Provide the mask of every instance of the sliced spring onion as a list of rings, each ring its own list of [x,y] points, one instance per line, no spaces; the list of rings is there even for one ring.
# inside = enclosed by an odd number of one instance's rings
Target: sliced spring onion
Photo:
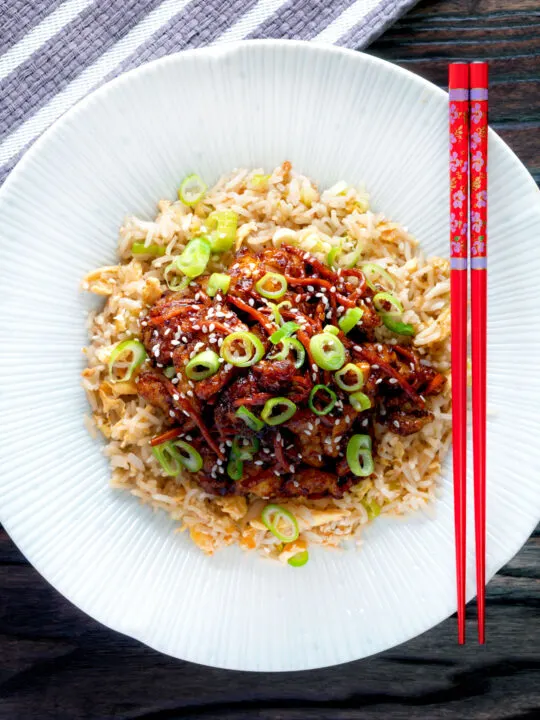
[[[283,320],[280,312],[278,307],[275,303],[269,302],[267,304],[271,311],[275,321],[276,325],[280,326],[283,324]]]
[[[241,461],[252,459],[253,455],[259,450],[260,442],[257,437],[247,437],[240,435],[234,436],[232,447],[232,451]]]
[[[337,257],[337,256],[341,250],[341,246],[335,246],[331,248],[331,249],[328,253],[326,263],[327,261],[328,266],[333,267],[335,266],[335,261]]]
[[[172,379],[177,374],[176,371],[175,367],[171,365],[171,366],[166,367],[163,372],[164,372],[164,374],[167,378]]]
[[[186,276],[190,278],[195,278],[202,274],[205,270],[211,255],[211,244],[207,238],[202,236],[191,239],[181,254],[175,258],[174,264],[176,268]]]
[[[225,252],[229,250],[233,247],[236,237],[238,222],[238,214],[231,210],[213,211],[208,217],[208,223],[211,229],[213,230],[211,236],[213,252]]]
[[[386,304],[390,304],[394,308],[396,313],[403,313],[403,306],[401,302],[389,292],[377,292],[373,298],[373,304],[378,311],[387,311]],[[393,313],[395,311],[389,311]]]
[[[252,413],[249,409],[244,406],[240,406],[235,413],[237,417],[241,418],[250,429],[257,432],[261,430],[264,426],[264,423]]]
[[[353,408],[356,412],[361,412],[370,408],[371,408],[371,400],[367,395],[362,392],[358,391],[353,393],[349,397],[349,401]]]
[[[310,342],[310,347],[311,353],[316,364],[321,368],[325,370],[337,370],[342,367],[345,361],[345,349],[338,337],[328,332],[324,332],[311,337]]]
[[[339,320],[338,323],[340,328],[344,334],[348,334],[358,323],[364,314],[364,310],[358,307],[353,308],[349,308],[345,313]]]
[[[178,198],[184,205],[192,206],[196,205],[202,198],[207,190],[207,186],[201,178],[196,174],[191,174],[183,180],[178,191]]]
[[[237,367],[248,367],[258,362],[264,355],[264,346],[257,336],[250,332],[239,331],[230,334],[224,340],[220,350],[221,357],[228,363]]]
[[[397,334],[408,336],[415,336],[415,331],[414,326],[410,324],[402,322],[399,318],[395,316],[391,313],[387,313],[382,315],[382,319],[385,326],[391,331]]]
[[[209,297],[215,297],[219,293],[227,294],[230,285],[231,279],[229,275],[222,273],[212,273],[209,278],[206,291]]]
[[[288,559],[288,564],[293,567],[300,567],[304,565],[308,562],[309,558],[309,554],[307,550],[304,550],[292,556]]]
[[[299,535],[299,529],[297,520],[293,514],[281,506],[276,504],[267,504],[263,510],[261,516],[261,520],[270,532],[282,542],[287,543],[295,541]]]
[[[235,453],[231,452],[228,462],[227,467],[227,473],[231,479],[237,481],[242,479],[243,473],[243,462]]]
[[[367,511],[368,519],[372,520],[380,514],[381,510],[381,506],[375,500],[371,500],[363,499],[361,503]]]
[[[339,328],[333,325],[328,325],[323,328],[323,333],[329,333],[333,334],[337,336],[339,333]]]
[[[281,274],[272,272],[268,272],[256,283],[255,288],[260,295],[268,299],[277,299],[282,297],[287,292],[288,286],[286,278]]]
[[[144,242],[134,242],[131,248],[132,255],[146,255],[154,257],[159,257],[164,255],[166,251],[166,247],[155,244],[151,244],[146,246]]]
[[[282,325],[279,329],[272,334],[269,339],[273,344],[277,344],[284,339],[289,337],[300,329],[300,325],[292,321],[288,321]]]
[[[181,276],[178,275],[178,269],[174,261],[165,268],[164,277],[168,287],[172,291],[178,291],[186,288],[192,280],[185,275]],[[171,278],[171,272],[173,273]]]
[[[322,416],[328,414],[335,406],[337,399],[336,393],[332,389],[325,385],[321,384],[317,384],[311,390],[308,401],[309,408],[317,415]],[[319,393],[326,393],[329,398],[328,402],[321,408],[315,407],[315,401]]]
[[[147,355],[144,345],[139,341],[135,339],[131,340],[125,340],[115,345],[110,355],[108,363],[109,377],[109,381],[113,383],[120,382],[127,382],[131,380],[134,374],[146,359]],[[125,370],[124,374],[119,378],[115,373],[115,367],[118,362],[127,362],[129,363]],[[131,360],[127,359],[131,356]]]
[[[374,470],[374,464],[372,454],[372,441],[370,436],[365,434],[355,434],[350,439],[347,446],[346,455],[347,462],[352,473],[359,477],[366,477],[372,474]]]
[[[213,350],[205,350],[194,356],[187,364],[185,370],[187,376],[190,380],[199,381],[203,380],[215,374],[219,370],[220,364],[220,358]]]
[[[281,301],[277,306],[280,311],[283,307],[290,309],[292,308],[292,303],[288,300],[283,300],[285,301]]]
[[[364,376],[362,370],[356,365],[349,363],[334,374],[334,379],[339,388],[347,392],[354,392],[361,389],[364,384]],[[355,376],[352,382],[348,381],[351,376]]]
[[[356,267],[362,255],[362,250],[358,248],[348,253],[343,256],[343,260],[347,269],[352,269]]]
[[[198,472],[203,467],[203,461],[199,452],[190,444],[184,441],[176,440],[177,441],[172,441],[180,456],[180,461],[186,469],[192,472]]]
[[[365,263],[361,265],[361,269],[365,277],[367,285],[374,291],[378,290],[375,283],[382,285],[381,279],[383,281],[388,289],[393,290],[395,286],[395,281],[384,268],[377,264],[371,263]]]
[[[182,468],[180,456],[172,442],[166,442],[151,448],[154,456],[158,461],[161,467],[167,476],[174,476],[178,475]]]
[[[278,397],[267,400],[261,413],[261,419],[269,425],[273,426],[281,424],[287,421],[295,414],[297,407],[295,403],[286,397]],[[283,409],[275,414],[273,413],[281,408]]]
[[[305,349],[301,342],[296,338],[285,338],[281,341],[282,349],[275,353],[268,355],[268,359],[277,360],[282,360],[287,359],[292,350],[296,356],[294,364],[296,369],[301,368],[304,363],[306,355]]]
[[[199,452],[192,446],[186,442],[179,440],[175,440],[166,442],[152,448],[152,452],[160,464],[166,475],[171,476],[177,476],[183,467],[192,472],[197,472],[202,468],[203,464],[202,458]]]

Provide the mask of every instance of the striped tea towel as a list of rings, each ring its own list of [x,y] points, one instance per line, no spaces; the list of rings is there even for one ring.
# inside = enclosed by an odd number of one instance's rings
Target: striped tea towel
[[[35,139],[55,120],[90,91],[120,73],[146,62],[183,49],[250,38],[281,38],[315,40],[355,48],[363,48],[417,0],[0,0],[0,184]]]

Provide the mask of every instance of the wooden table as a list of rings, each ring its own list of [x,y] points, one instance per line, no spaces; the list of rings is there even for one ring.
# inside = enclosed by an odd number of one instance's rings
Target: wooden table
[[[75,608],[39,577],[0,529],[0,720],[104,720],[110,718],[156,720],[179,718],[285,720],[391,718],[497,719],[532,720],[540,710],[540,532],[536,533],[518,555],[488,585],[487,646],[456,646],[455,619],[450,619],[415,640],[372,658],[325,670],[272,675],[220,671],[170,659],[97,624]],[[449,59],[490,59],[492,71],[490,98],[492,124],[518,154],[539,181],[540,177],[540,0],[426,0],[371,47],[370,52],[397,63],[443,86]],[[470,634],[473,638],[474,606],[469,606]]]

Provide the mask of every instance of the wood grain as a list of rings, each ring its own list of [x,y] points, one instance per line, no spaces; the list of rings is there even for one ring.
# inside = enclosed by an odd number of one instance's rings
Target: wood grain
[[[0,720],[168,720],[176,718],[287,720],[335,720],[437,718],[448,720],[531,720],[540,716],[540,532],[536,532],[523,549],[489,584],[487,596],[487,645],[481,648],[473,643],[460,649],[455,643],[455,617],[402,646],[372,658],[325,670],[274,675],[220,671],[171,659],[107,629],[87,617],[57,593],[33,570],[0,528]],[[540,0],[426,0],[381,37],[369,50],[445,87],[447,63],[450,59],[490,59],[492,76],[490,101],[492,123],[539,181],[540,177]],[[474,603],[468,608],[470,637],[474,637]]]

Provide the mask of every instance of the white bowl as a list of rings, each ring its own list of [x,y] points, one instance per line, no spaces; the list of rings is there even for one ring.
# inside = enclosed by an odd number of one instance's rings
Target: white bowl
[[[152,215],[158,198],[173,196],[180,177],[196,170],[210,182],[233,167],[274,166],[286,159],[324,185],[337,181],[366,182],[375,207],[410,228],[428,254],[448,254],[447,94],[420,78],[371,56],[315,44],[270,41],[245,43],[172,55],[127,74],[98,90],[65,115],[29,151],[0,191],[1,263],[0,381],[1,441],[0,517],[8,532],[35,567],[67,598],[99,621],[168,654],[207,665],[246,670],[299,670],[341,663],[390,648],[432,627],[455,611],[455,594],[451,474],[447,468],[433,519],[420,514],[401,521],[381,519],[368,528],[361,551],[333,552],[315,549],[308,565],[300,570],[281,566],[231,548],[209,559],[184,537],[173,532],[174,524],[165,514],[154,514],[126,493],[110,490],[108,464],[82,424],[88,406],[80,385],[88,299],[78,292],[79,280],[88,270],[114,261],[118,227],[127,213]],[[539,341],[540,197],[532,178],[504,143],[490,133],[489,405],[496,411],[488,426],[487,573],[490,578],[522,545],[540,517],[538,415],[540,402]],[[469,534],[468,596],[474,596],[474,541]]]

